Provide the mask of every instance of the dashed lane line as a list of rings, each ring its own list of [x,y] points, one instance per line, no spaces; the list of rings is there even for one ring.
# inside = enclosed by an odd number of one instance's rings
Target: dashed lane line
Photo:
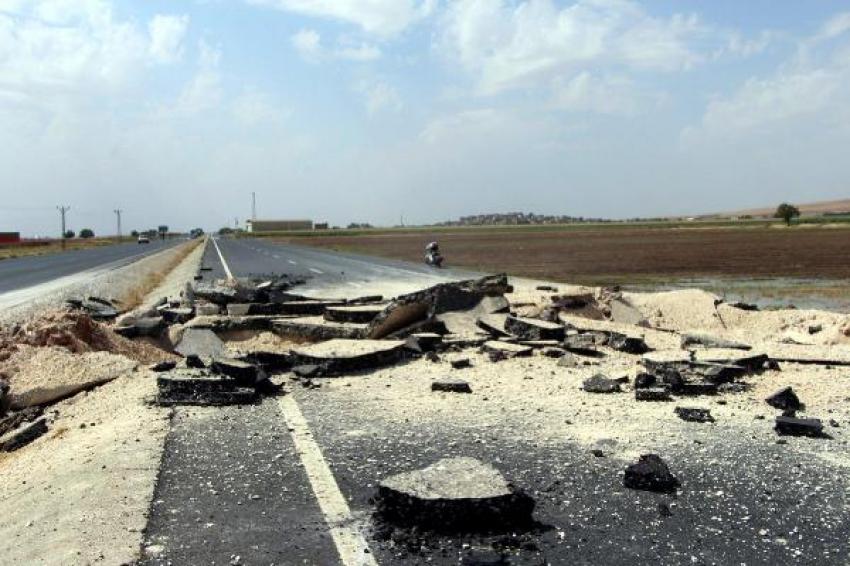
[[[291,433],[295,447],[324,516],[334,543],[344,566],[378,566],[362,532],[337,484],[333,475],[293,395],[289,394],[279,399],[279,405]]]
[[[324,272],[318,269],[314,268],[309,268],[310,271],[316,274],[322,275]]]
[[[287,260],[289,264],[293,265],[297,265],[297,262],[292,260]]]
[[[226,275],[229,280],[234,279],[233,275],[227,263],[224,258],[222,253],[217,243],[217,238],[211,238],[218,254]]]

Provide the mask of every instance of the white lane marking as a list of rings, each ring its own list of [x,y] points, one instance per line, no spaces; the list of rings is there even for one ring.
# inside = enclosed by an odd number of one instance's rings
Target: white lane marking
[[[350,281],[346,283],[348,284],[348,285],[356,288],[360,288],[362,287],[359,283],[355,283],[355,282]]]
[[[211,238],[218,254],[221,262],[226,274],[227,278],[231,280],[234,278],[224,257],[217,243],[216,238]]]
[[[279,399],[279,406],[290,429],[294,444],[324,516],[342,563],[346,566],[378,566],[361,531],[354,520],[350,509],[333,476],[311,431],[293,395],[289,394]]]
[[[320,274],[318,275],[325,273],[320,270],[313,268],[309,268],[310,271],[316,274]]]
[[[288,263],[293,265],[297,265],[297,262],[296,262],[292,260],[288,260]]]
[[[276,254],[275,253],[272,257],[275,259],[280,259],[280,256]]]

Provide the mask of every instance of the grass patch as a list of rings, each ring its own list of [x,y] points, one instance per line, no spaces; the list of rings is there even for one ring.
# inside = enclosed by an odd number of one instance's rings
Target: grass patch
[[[66,240],[66,244],[64,249],[60,240],[53,240],[46,242],[26,242],[19,244],[0,245],[0,260],[17,258],[21,257],[40,256],[61,253],[68,251],[88,249],[121,243],[134,242],[133,238],[116,238],[99,238]]]
[[[141,280],[122,300],[122,304],[127,310],[131,310],[141,305],[147,296],[162,283],[164,279],[192,253],[201,243],[203,239],[194,239],[184,244],[180,245],[175,249],[170,251],[174,252],[165,264],[159,269],[147,273]]]

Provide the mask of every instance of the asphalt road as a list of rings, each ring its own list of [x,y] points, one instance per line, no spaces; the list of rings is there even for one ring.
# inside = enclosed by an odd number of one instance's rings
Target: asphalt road
[[[4,260],[0,261],[0,294],[54,281],[60,278],[95,269],[117,267],[127,264],[143,257],[173,246],[184,240],[170,240],[165,242],[155,241],[146,245],[134,243],[125,243],[39,256],[31,256]]]
[[[417,288],[444,281],[475,277],[481,275],[470,271],[451,269],[435,269],[423,263],[419,264],[347,253],[331,252],[308,247],[276,243],[261,239],[228,239],[220,238],[209,244],[205,253],[203,264],[213,270],[204,274],[205,279],[222,278],[231,275],[235,277],[246,277],[273,274],[284,274],[306,280],[298,289],[306,294],[330,290],[347,292],[351,294],[373,294],[376,288],[390,282],[408,282]],[[221,262],[222,257],[227,268]]]
[[[395,384],[393,376],[376,377],[367,372],[340,386],[338,378],[318,379],[319,389],[296,386],[293,393],[242,408],[176,408],[146,533],[148,564],[315,564],[319,565],[508,564],[842,564],[850,550],[850,522],[846,521],[850,486],[841,470],[805,455],[806,443],[840,441],[803,439],[777,443],[772,432],[735,432],[694,424],[687,432],[693,443],[673,443],[663,454],[684,486],[677,496],[625,489],[622,484],[623,460],[592,455],[587,447],[571,443],[539,444],[534,434],[523,434],[529,422],[521,412],[506,412],[500,422],[481,428],[472,409],[460,420],[436,417],[437,427],[394,412],[387,391]],[[472,456],[492,464],[536,499],[535,524],[526,529],[482,534],[431,534],[407,530],[385,530],[373,522],[375,483],[391,474],[423,467],[443,457]],[[233,276],[274,273],[308,276],[316,288],[355,282],[363,285],[383,276],[432,278],[427,267],[251,240],[223,240],[209,246],[205,260],[212,276],[225,276],[222,256]],[[361,538],[367,547],[344,546],[333,533],[340,529]],[[420,359],[402,370],[409,380],[426,361]],[[424,378],[421,394],[432,395]]]

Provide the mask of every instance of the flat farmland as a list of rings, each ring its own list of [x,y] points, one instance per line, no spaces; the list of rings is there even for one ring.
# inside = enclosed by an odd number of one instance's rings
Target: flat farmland
[[[783,227],[776,224],[703,226],[649,226],[641,225],[546,226],[403,229],[332,233],[302,233],[292,236],[274,235],[277,241],[419,262],[423,260],[423,246],[434,238],[440,242],[448,266],[466,268],[483,272],[505,272],[515,276],[585,285],[618,285],[637,290],[652,290],[689,287],[697,287],[718,293],[730,300],[744,300],[766,306],[791,303],[802,308],[823,308],[850,313],[850,226],[844,224]]]

